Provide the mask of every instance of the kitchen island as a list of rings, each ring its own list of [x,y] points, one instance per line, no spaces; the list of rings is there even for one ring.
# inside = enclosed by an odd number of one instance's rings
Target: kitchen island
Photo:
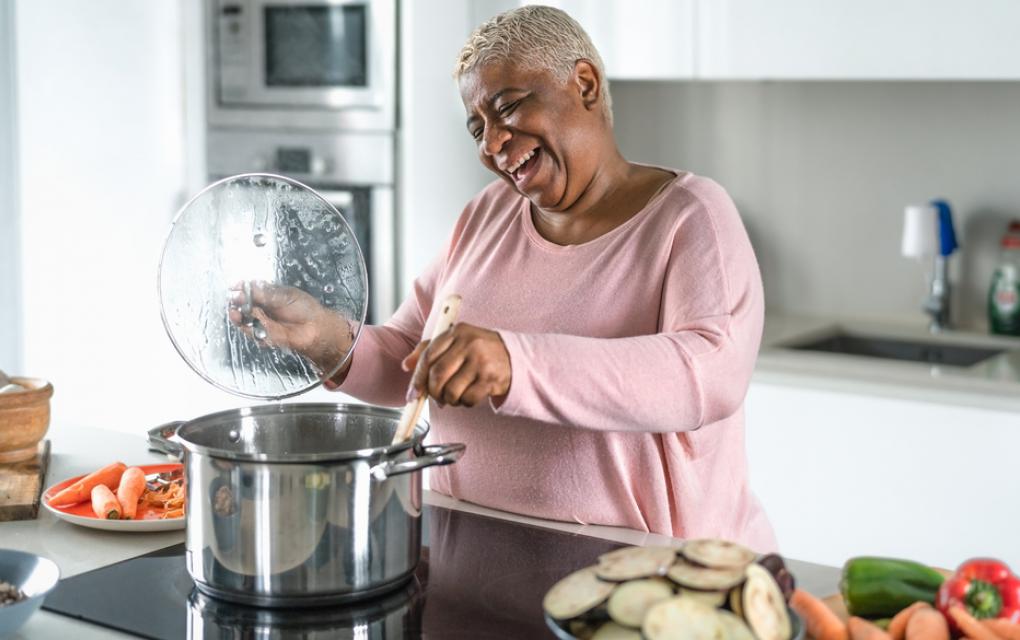
[[[59,565],[63,578],[77,575],[184,542],[184,531],[141,533],[108,532],[80,527],[60,520],[42,508],[37,520],[0,523],[0,547],[29,551],[51,558]],[[143,424],[137,435],[94,429],[78,429],[56,425],[48,434],[53,452],[46,484],[50,485],[65,478],[86,473],[117,459],[130,464],[147,464],[167,461],[166,457],[146,450]],[[476,514],[475,525],[493,519],[518,523],[578,536],[588,536],[615,543],[639,545],[677,545],[676,539],[649,533],[608,527],[545,521],[496,511],[461,502],[442,495],[426,492],[425,501],[437,514],[452,513]],[[134,637],[42,609],[35,614],[14,638],[23,639],[73,638],[79,640]],[[791,560],[789,564],[802,587],[824,596],[835,591],[838,578],[838,569]],[[433,550],[431,562],[435,562],[437,550]],[[449,517],[445,525],[456,524]],[[554,569],[555,574],[564,573],[563,569]],[[426,602],[431,591],[426,587]],[[492,602],[498,609],[500,602]]]
[[[929,334],[921,320],[911,325],[830,318],[811,318],[770,315],[745,405],[747,448],[752,490],[759,496],[781,542],[801,558],[823,564],[838,564],[855,555],[879,555],[909,558],[935,566],[952,568],[971,556],[994,556],[1020,567],[1020,551],[1014,535],[1020,525],[1020,510],[1007,507],[1019,485],[1014,474],[1015,453],[1020,446],[1020,338],[956,331]],[[840,333],[934,344],[952,344],[999,349],[1003,352],[966,367],[795,349],[790,347]]]

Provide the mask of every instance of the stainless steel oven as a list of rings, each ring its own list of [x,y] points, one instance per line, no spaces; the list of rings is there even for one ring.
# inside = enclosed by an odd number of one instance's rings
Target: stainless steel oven
[[[397,18],[396,0],[207,0],[210,8],[207,49],[209,122],[214,125],[263,126],[381,130],[394,129],[395,114]]]
[[[336,207],[352,227],[364,255],[369,277],[369,304],[368,323],[387,321],[396,307],[396,243],[393,180],[393,134],[365,132],[327,132],[305,133],[286,131],[231,129],[210,129],[207,134],[208,150],[207,163],[211,180],[240,173],[266,171],[291,177],[315,189]]]

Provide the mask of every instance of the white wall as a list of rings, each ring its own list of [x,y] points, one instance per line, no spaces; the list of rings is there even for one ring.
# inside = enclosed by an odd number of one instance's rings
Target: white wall
[[[474,194],[495,177],[482,168],[476,154],[476,149],[464,123],[466,117],[457,87],[451,74],[458,53],[475,25],[477,8],[468,0],[431,0],[427,2],[402,2],[401,7],[401,85],[398,205],[399,234],[402,248],[401,292],[408,293],[412,281],[442,248],[465,204]],[[487,0],[479,5],[491,5],[493,0]]]
[[[175,352],[161,324],[155,283],[162,244],[175,210],[202,182],[203,132],[201,56],[196,47],[201,41],[200,0],[176,2],[21,0],[16,4],[17,107],[21,114],[19,155],[23,221],[15,242],[23,253],[21,287],[25,294],[14,315],[24,327],[15,341],[25,355],[19,373],[49,378],[54,384],[53,422],[139,432],[163,422],[254,403],[214,389],[192,372]],[[407,292],[411,280],[441,248],[465,202],[489,180],[475,157],[456,86],[450,76],[454,58],[474,24],[469,0],[443,0],[427,4],[403,2],[401,184],[402,289]],[[349,397],[318,390],[299,397],[301,401],[348,401]],[[0,218],[4,230],[11,228],[8,218]]]
[[[185,125],[182,42],[183,5],[176,2],[97,1],[55,0],[40,2],[22,0],[15,5],[21,178],[22,320],[23,373],[50,379],[54,383],[53,422],[139,432],[167,420],[192,417],[246,402],[213,389],[189,370],[173,349],[161,323],[155,285],[159,255],[172,215],[186,194],[186,158],[195,154],[184,145],[191,134]]]
[[[15,90],[14,5],[10,2],[0,2],[0,368],[13,376],[21,372],[20,323],[20,255],[18,239],[18,225],[16,155],[17,143],[15,101]]]
[[[952,274],[956,281],[955,317],[972,328],[985,328],[985,297],[997,256],[997,244],[1010,216],[1020,218],[1020,116],[1020,82],[710,82],[664,83],[614,81],[613,87],[617,136],[627,158],[687,169],[713,177],[727,188],[740,208],[762,266],[768,308],[775,311],[927,323],[919,308],[925,288],[921,265],[899,256],[903,206],[937,197],[947,197],[955,207],[957,232],[964,250],[953,257]]]

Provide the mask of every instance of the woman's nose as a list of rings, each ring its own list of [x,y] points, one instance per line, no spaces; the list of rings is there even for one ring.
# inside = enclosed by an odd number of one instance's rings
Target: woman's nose
[[[487,127],[483,134],[483,148],[485,153],[490,156],[497,155],[502,149],[506,142],[510,139],[511,135],[510,131],[506,128],[498,125]]]

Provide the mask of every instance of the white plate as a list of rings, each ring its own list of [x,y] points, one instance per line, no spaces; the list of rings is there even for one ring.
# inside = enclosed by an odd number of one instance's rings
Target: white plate
[[[142,520],[111,520],[81,516],[64,512],[50,506],[44,498],[41,503],[49,512],[59,519],[78,525],[95,529],[128,532],[153,532],[160,531],[181,530],[185,528],[185,517],[177,518]]]
[[[85,476],[77,476],[62,481],[46,489],[41,498],[42,505],[57,518],[76,525],[103,530],[129,532],[148,532],[180,530],[185,528],[185,517],[162,519],[112,520],[98,518],[93,515],[85,515],[71,511],[81,511],[85,513],[92,513],[89,509],[80,504],[67,508],[57,508],[49,505],[49,498],[61,490]],[[163,463],[161,464],[138,465],[147,476],[160,472],[177,470],[182,468],[182,463]]]

